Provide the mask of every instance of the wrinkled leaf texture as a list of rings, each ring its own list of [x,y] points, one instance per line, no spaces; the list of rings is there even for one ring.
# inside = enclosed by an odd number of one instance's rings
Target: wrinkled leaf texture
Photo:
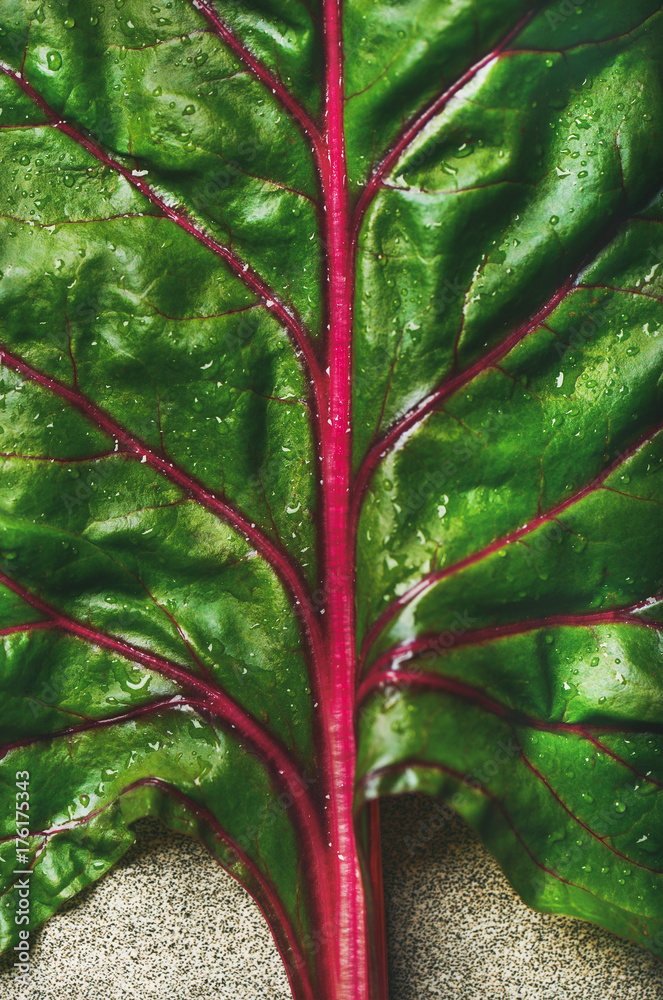
[[[663,270],[662,129],[663,12],[655,0],[531,4],[522,0],[328,0],[174,0],[170,3],[4,0],[0,13],[1,429],[0,581],[3,877],[2,944],[16,942],[13,860],[15,772],[30,771],[31,925],[107,871],[133,841],[132,821],[149,813],[197,837],[256,895],[273,927],[298,997],[322,996],[319,953],[331,938],[318,897],[332,869],[350,837],[339,796],[353,796],[355,811],[380,796],[419,790],[448,800],[475,828],[530,906],[589,919],[658,951],[663,947],[661,392]]]

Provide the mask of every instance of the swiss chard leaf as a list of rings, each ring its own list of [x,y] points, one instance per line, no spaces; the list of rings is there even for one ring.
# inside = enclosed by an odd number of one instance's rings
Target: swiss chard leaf
[[[0,13],[1,388],[0,627],[2,638],[2,837],[12,861],[3,868],[2,944],[16,944],[23,907],[18,868],[30,868],[29,928],[111,867],[132,841],[135,818],[150,814],[199,838],[260,902],[273,929],[297,1000],[363,1000],[386,996],[377,839],[371,802],[383,795],[419,790],[444,797],[476,827],[524,899],[535,907],[587,918],[658,951],[663,943],[662,889],[661,482],[662,229],[661,171],[663,12],[653,0],[565,3],[324,0],[312,6],[292,0],[201,0],[33,3],[13,0]],[[29,784],[29,808],[15,814],[17,779]]]

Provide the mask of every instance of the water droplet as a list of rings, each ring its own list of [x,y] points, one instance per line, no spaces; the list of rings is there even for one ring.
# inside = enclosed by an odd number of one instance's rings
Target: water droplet
[[[183,108],[182,114],[187,116],[192,115],[194,114],[196,109],[194,105],[188,105]]]
[[[550,224],[554,226],[558,224],[559,220],[559,217],[555,215],[552,215],[549,220]]]
[[[594,667],[598,666],[599,662],[599,657],[596,656],[592,658],[590,662],[590,666]]]
[[[206,61],[208,57],[207,53],[202,52],[194,57],[194,62],[196,66],[202,66]]]
[[[619,800],[614,802],[613,808],[616,812],[622,814],[626,811],[627,808],[625,804]]]
[[[68,29],[72,30],[75,26],[75,20],[72,18],[66,18],[63,22],[64,26]]]
[[[60,53],[56,51],[51,51],[47,53],[47,65],[49,69],[54,72],[60,69],[62,65],[62,58]]]
[[[75,177],[71,176],[73,175],[65,174],[63,181],[64,185],[70,188],[74,186],[75,182]]]

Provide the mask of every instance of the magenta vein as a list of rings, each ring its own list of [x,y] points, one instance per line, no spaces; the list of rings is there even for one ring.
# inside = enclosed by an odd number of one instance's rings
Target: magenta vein
[[[375,691],[391,686],[403,691],[413,688],[446,693],[466,701],[512,724],[551,733],[577,735],[591,743],[596,749],[605,754],[646,782],[663,789],[663,782],[644,773],[619,755],[593,733],[598,732],[611,735],[650,733],[663,734],[663,725],[659,723],[618,724],[610,723],[575,723],[541,719],[508,706],[486,694],[483,690],[452,677],[420,669],[383,669],[372,672],[364,681],[358,693],[357,700],[358,705],[363,704]]]
[[[80,392],[37,370],[15,355],[0,346],[0,363],[10,368],[60,397],[81,412],[113,440],[121,444],[125,455],[137,458],[175,484],[209,511],[235,528],[256,548],[275,571],[301,610],[303,619],[312,648],[317,648],[319,640],[319,625],[311,603],[307,585],[298,567],[286,552],[279,547],[252,522],[239,511],[176,465],[157,453],[111,418],[109,414],[92,402]]]
[[[464,370],[444,379],[437,388],[424,397],[402,416],[368,449],[356,476],[354,486],[353,522],[356,530],[364,495],[376,471],[383,459],[407,433],[418,425],[447,398],[457,392],[475,378],[488,370],[512,350],[529,334],[538,328],[546,317],[563,301],[574,286],[580,270],[570,276],[535,315]]]
[[[363,190],[355,209],[353,225],[353,238],[356,240],[364,216],[379,188],[384,177],[389,174],[406,150],[423,130],[429,122],[445,108],[450,101],[488,65],[498,58],[511,41],[521,32],[534,15],[536,8],[526,14],[502,39],[493,49],[472,65],[450,86],[412,119],[394,144],[388,151],[373,172]]]
[[[540,861],[529,846],[510,815],[504,803],[491,791],[471,780],[471,776],[447,765],[414,759],[409,759],[397,764],[387,765],[367,774],[362,780],[362,784],[366,785],[374,778],[388,777],[406,769],[429,770],[446,774],[463,784],[471,790],[487,798],[495,808],[501,812],[511,832],[521,844],[534,864],[540,869],[562,883],[585,892],[600,899],[593,891],[584,886],[574,883]],[[645,868],[654,874],[661,874],[658,869],[647,868],[613,850],[603,839],[596,837],[604,847],[638,867]]]
[[[595,479],[565,500],[534,518],[521,527],[494,541],[468,556],[421,579],[396,599],[382,614],[366,634],[362,649],[362,658],[366,657],[376,639],[394,617],[414,600],[426,593],[438,583],[487,558],[494,553],[519,540],[542,525],[555,520],[569,508],[601,488],[607,479],[629,459],[650,442],[663,428],[663,422],[658,424],[635,441],[599,474]]]
[[[207,20],[217,35],[236,56],[279,102],[308,138],[318,161],[324,159],[324,140],[317,126],[308,113],[278,77],[273,74],[243,43],[220,16],[211,0],[191,0],[192,4]]]
[[[46,840],[80,826],[85,826],[112,806],[117,799],[137,789],[152,786],[179,802],[187,810],[203,820],[203,827],[207,826],[213,833],[237,858],[259,892],[252,891],[242,878],[228,865],[223,865],[231,876],[249,891],[260,907],[273,933],[278,948],[292,983],[291,969],[300,978],[307,1000],[315,1000],[308,978],[305,960],[300,949],[297,938],[278,891],[269,878],[263,873],[225,829],[210,808],[196,802],[187,795],[169,783],[155,776],[139,779],[121,789],[114,800],[92,811],[85,816],[39,831],[31,831],[30,836]],[[288,952],[292,955],[295,968],[285,959]]]
[[[115,160],[96,143],[91,136],[85,134],[55,112],[19,72],[0,61],[0,69],[22,89],[44,113],[55,128],[70,138],[97,160],[122,176],[128,183],[162,211],[164,215],[224,261],[229,268],[280,322],[286,329],[293,342],[297,356],[301,359],[314,386],[321,384],[322,377],[315,349],[309,334],[300,318],[252,268],[229,249],[217,241],[181,211],[169,205],[142,177],[136,176],[132,170]]]
[[[459,633],[454,639],[453,649],[481,644],[508,636],[524,634],[536,630],[564,626],[593,628],[603,624],[629,624],[663,632],[663,622],[638,616],[636,612],[643,610],[647,607],[648,601],[639,603],[611,610],[573,614],[558,614],[504,624],[488,626]],[[441,641],[445,634],[426,634],[395,645],[384,652],[371,668],[370,676],[396,663],[404,662],[430,652],[445,652],[446,648]]]
[[[286,787],[292,798],[300,829],[312,856],[312,864],[324,856],[323,842],[318,820],[308,794],[304,780],[286,748],[253,717],[222,689],[195,675],[179,664],[114,637],[66,615],[46,602],[0,570],[0,582],[47,618],[53,626],[90,644],[113,652],[154,672],[203,697],[208,711],[253,746],[273,775],[276,783]]]

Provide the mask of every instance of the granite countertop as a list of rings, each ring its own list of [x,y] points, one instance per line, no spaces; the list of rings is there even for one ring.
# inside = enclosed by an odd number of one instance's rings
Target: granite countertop
[[[663,965],[641,949],[583,922],[534,913],[517,899],[499,869],[460,819],[440,825],[439,814],[428,800],[410,797],[383,804],[385,885],[391,965],[390,1000],[477,1000],[660,1000],[663,996]],[[111,874],[69,904],[33,938],[31,986],[20,994],[26,1000],[130,1000],[291,1000],[287,981],[268,930],[256,905],[196,842],[169,833],[153,821],[142,821],[135,846]],[[6,955],[0,966],[0,1000],[15,1000],[19,989]]]

